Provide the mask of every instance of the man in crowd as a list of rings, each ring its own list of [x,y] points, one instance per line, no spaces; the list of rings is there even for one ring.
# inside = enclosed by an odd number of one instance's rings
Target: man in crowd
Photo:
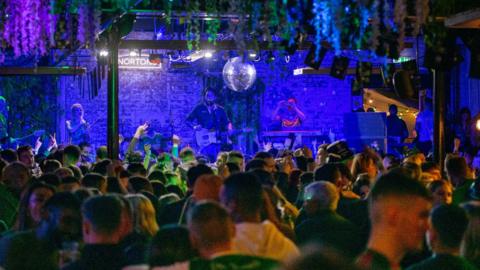
[[[400,171],[394,170],[380,177],[376,182],[371,190],[369,198],[369,212],[371,224],[371,228],[370,237],[367,246],[367,250],[357,259],[357,265],[364,269],[400,269],[400,262],[407,252],[417,251],[421,249],[425,233],[428,228],[428,222],[429,212],[431,208],[431,200],[429,192],[420,182],[408,177]]]
[[[122,227],[122,202],[118,197],[110,195],[103,195],[89,198],[82,204],[82,224],[83,240],[85,244],[80,259],[66,266],[64,270],[72,270],[83,269],[87,270],[120,269],[125,265],[122,248],[119,244],[122,236],[124,236],[124,231]]]
[[[304,196],[304,209],[309,217],[296,228],[297,242],[302,245],[309,242],[320,243],[321,245],[333,247],[346,253],[347,257],[352,258],[359,254],[362,248],[360,242],[358,230],[352,223],[336,213],[336,209],[339,201],[339,194],[334,184],[324,181],[320,181],[309,184],[305,189]]]
[[[432,257],[429,258],[408,268],[408,270],[444,270],[461,270],[477,269],[465,259],[460,257],[460,247],[468,222],[467,216],[464,210],[458,206],[452,205],[441,205],[434,208],[429,217],[430,227],[427,232],[427,242],[430,249],[433,253]]]
[[[205,201],[199,203],[189,211],[187,221],[192,245],[198,250],[200,257],[189,262],[179,263],[166,267],[154,268],[161,270],[167,270],[174,269],[178,270],[197,269],[241,269],[262,270],[277,269],[278,265],[277,261],[267,258],[249,255],[245,255],[234,249],[233,238],[235,234],[235,226],[226,209],[216,202],[209,201]]]
[[[58,259],[57,255],[63,247],[64,243],[78,243],[81,236],[80,224],[81,220],[80,211],[80,203],[73,193],[62,192],[54,195],[47,201],[43,207],[44,211],[40,225],[35,231],[25,231],[16,233],[3,237],[0,242],[0,267],[16,270],[58,269]]]
[[[234,249],[239,252],[252,255],[263,256],[282,261],[286,260],[299,254],[299,251],[295,244],[279,231],[279,230],[273,223],[268,220],[263,221],[261,217],[264,192],[260,183],[252,173],[237,173],[226,179],[220,193],[220,199],[222,203],[229,211],[235,223],[236,232],[234,241]]]

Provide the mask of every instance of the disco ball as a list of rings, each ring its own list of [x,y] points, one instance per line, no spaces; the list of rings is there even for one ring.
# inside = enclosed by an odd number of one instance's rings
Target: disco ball
[[[242,60],[242,57],[236,57],[229,60],[225,65],[223,69],[223,78],[225,83],[231,90],[239,92],[244,91],[248,89],[252,86],[256,79],[256,70],[253,64],[247,62]]]

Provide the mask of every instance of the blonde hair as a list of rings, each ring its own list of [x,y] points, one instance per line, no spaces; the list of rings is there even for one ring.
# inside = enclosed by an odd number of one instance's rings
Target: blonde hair
[[[156,219],[156,214],[155,209],[152,203],[146,196],[139,194],[126,195],[126,198],[130,201],[133,210],[133,214],[134,228],[139,232],[152,237],[158,232],[159,228]]]

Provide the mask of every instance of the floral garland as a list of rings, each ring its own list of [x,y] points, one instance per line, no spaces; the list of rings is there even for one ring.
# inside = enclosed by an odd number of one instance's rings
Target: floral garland
[[[213,43],[215,46],[219,27],[220,29],[220,21],[218,18],[214,18],[206,21],[208,38],[208,41]],[[206,9],[207,13],[213,15],[217,16],[218,15],[217,2],[216,0],[207,0],[206,3]]]
[[[1,59],[4,60],[4,50],[8,45],[12,47],[16,58],[22,55],[44,55],[48,52],[47,47],[52,44],[45,39],[51,34],[53,19],[50,13],[50,2],[47,0],[28,0],[24,1],[10,0],[6,0],[5,5],[4,21],[3,26],[3,41],[0,45],[3,47],[1,51],[2,56]]]

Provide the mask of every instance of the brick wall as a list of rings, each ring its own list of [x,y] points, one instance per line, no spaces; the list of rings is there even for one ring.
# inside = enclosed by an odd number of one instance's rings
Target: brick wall
[[[120,133],[127,137],[131,137],[136,127],[146,121],[151,123],[150,132],[170,133],[172,131],[184,137],[187,143],[191,141],[192,131],[184,125],[184,121],[188,113],[200,101],[200,93],[204,86],[205,69],[208,68],[210,76],[221,76],[221,70],[224,62],[220,59],[214,64],[199,61],[189,68],[178,70],[157,69],[153,70],[120,69]],[[226,103],[240,102],[244,105],[235,107],[238,111],[229,110],[230,116],[235,119],[245,114],[244,110],[255,107],[259,108],[254,114],[262,119],[267,119],[279,100],[291,95],[297,98],[300,107],[305,113],[307,117],[304,123],[305,129],[323,131],[327,133],[330,129],[342,138],[343,118],[343,113],[351,111],[350,78],[343,80],[334,79],[327,75],[307,75],[293,76],[293,69],[303,66],[304,54],[296,53],[287,65],[283,59],[278,58],[272,66],[262,62],[255,62],[258,83],[264,86],[264,93],[253,93],[254,97],[232,93],[224,93]],[[63,77],[59,82],[62,91],[58,100],[61,107],[65,108],[65,114],[61,118],[61,122],[70,118],[70,107],[73,103],[80,102],[84,107],[86,120],[92,124],[92,140],[95,145],[106,144],[107,93],[105,80],[95,97],[89,97],[88,76],[81,77]],[[94,60],[86,55],[82,59],[90,69],[95,67]],[[65,140],[65,129],[62,125],[59,132]],[[327,57],[324,61],[328,64],[332,60]],[[84,80],[83,89],[80,80]],[[223,104],[230,108],[229,104]]]

